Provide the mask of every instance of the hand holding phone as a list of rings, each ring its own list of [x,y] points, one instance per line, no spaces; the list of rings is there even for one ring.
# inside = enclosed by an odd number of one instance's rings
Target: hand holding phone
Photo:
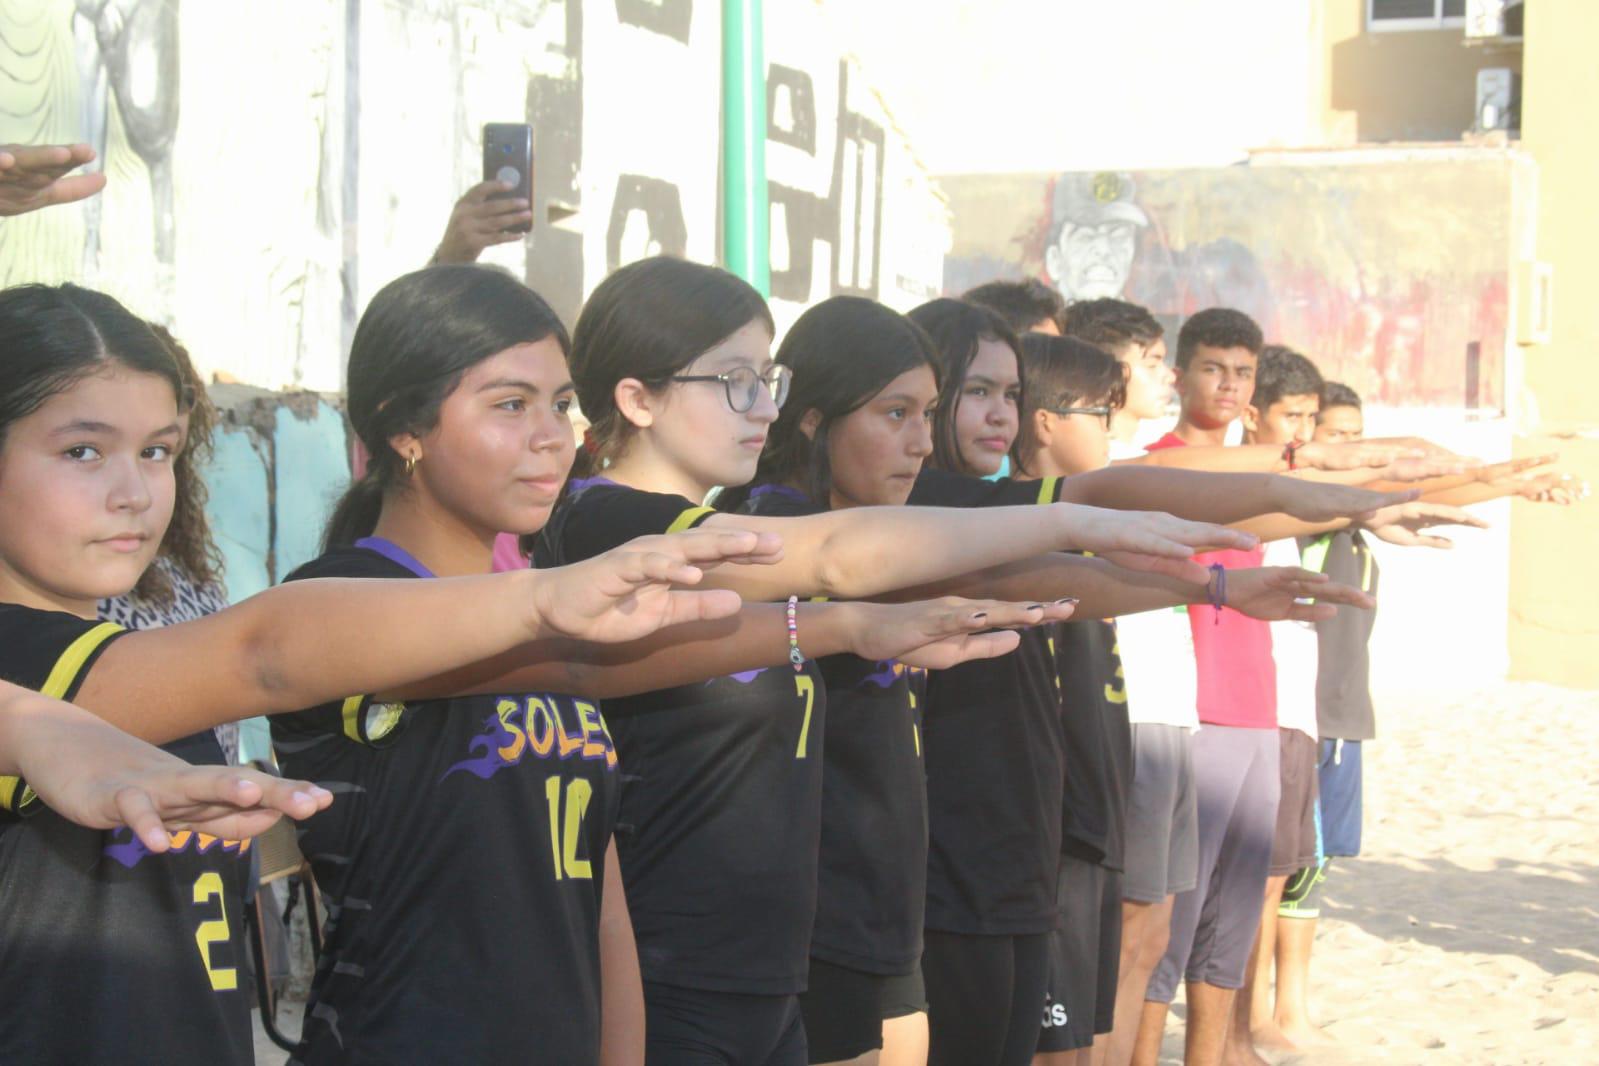
[[[533,157],[532,126],[527,124],[490,123],[483,126],[483,182],[497,182],[507,187],[504,191],[489,193],[488,201],[515,200],[524,201],[529,207],[526,219],[516,221],[505,227],[504,232],[512,234],[525,234],[532,229],[531,205],[533,198]]]

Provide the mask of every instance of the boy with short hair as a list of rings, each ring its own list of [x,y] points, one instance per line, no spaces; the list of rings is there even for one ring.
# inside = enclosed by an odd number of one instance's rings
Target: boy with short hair
[[[996,280],[972,288],[961,297],[964,301],[989,308],[999,314],[1018,335],[1037,332],[1053,335],[1061,335],[1060,321],[1066,305],[1059,293],[1036,279]]]
[[[1290,909],[1291,917],[1279,924],[1279,909],[1289,877],[1318,866],[1320,849],[1316,819],[1318,739],[1316,695],[1318,664],[1318,642],[1316,625],[1287,621],[1271,624],[1279,734],[1280,798],[1256,947],[1246,971],[1243,989],[1236,1001],[1231,1043],[1237,1057],[1249,1057],[1257,1032],[1263,1045],[1280,1048],[1293,1046],[1274,1023],[1270,991],[1279,933],[1299,947],[1307,927],[1313,936],[1313,914]],[[1283,345],[1266,345],[1256,368],[1254,393],[1242,416],[1245,443],[1299,448],[1310,442],[1315,430],[1324,384],[1321,373],[1307,357]],[[1270,565],[1301,565],[1299,544],[1291,538],[1268,543],[1264,556]]]
[[[1202,727],[1192,742],[1198,818],[1197,885],[1174,899],[1168,948],[1149,983],[1133,1061],[1152,1065],[1157,1059],[1167,1011],[1180,980],[1186,979],[1188,1012],[1185,1057],[1188,1066],[1214,1066],[1222,1060],[1235,996],[1255,939],[1270,859],[1280,787],[1275,674],[1268,623],[1210,606],[1191,606],[1188,611],[1197,667],[1197,711]],[[1256,366],[1264,343],[1260,328],[1245,313],[1217,307],[1194,314],[1178,333],[1176,385],[1183,409],[1176,429],[1151,448],[1225,444],[1227,430],[1253,400]],[[1205,553],[1198,560],[1223,569],[1262,565],[1261,550]]]

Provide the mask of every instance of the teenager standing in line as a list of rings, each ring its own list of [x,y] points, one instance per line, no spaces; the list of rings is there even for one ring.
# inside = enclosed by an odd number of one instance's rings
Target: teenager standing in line
[[[183,378],[169,351],[148,327],[107,296],[68,285],[16,287],[0,294],[0,678],[79,706],[191,763],[222,761],[211,726],[250,714],[279,712],[361,687],[385,688],[557,634],[616,638],[642,635],[677,618],[723,615],[738,603],[724,593],[671,593],[669,582],[699,577],[686,560],[711,561],[760,549],[761,538],[745,534],[655,543],[654,552],[625,551],[574,570],[445,583],[428,590],[403,583],[314,583],[266,593],[201,620],[133,633],[95,618],[98,601],[131,591],[153,560],[168,528],[175,494],[171,458],[182,441]],[[85,829],[35,805],[25,783],[8,777],[0,788],[0,940],[7,962],[0,983],[8,1008],[0,1017],[0,1060],[41,1062],[250,1062],[249,999],[240,980],[239,918],[249,842],[187,832],[174,833],[164,853],[128,829]]]

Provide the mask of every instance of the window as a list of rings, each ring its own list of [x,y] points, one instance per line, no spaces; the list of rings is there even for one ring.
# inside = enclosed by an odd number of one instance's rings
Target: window
[[[1373,31],[1430,30],[1464,26],[1466,0],[1367,0],[1368,28]]]

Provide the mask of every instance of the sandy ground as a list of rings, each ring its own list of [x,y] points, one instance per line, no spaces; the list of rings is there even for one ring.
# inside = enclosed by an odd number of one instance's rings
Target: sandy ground
[[[1351,1066],[1372,1063],[1504,1066],[1599,1063],[1599,696],[1528,684],[1506,684],[1474,692],[1416,698],[1379,693],[1379,739],[1367,747],[1364,855],[1333,868],[1312,964],[1312,1011],[1338,1047],[1273,1058],[1297,1066]],[[1162,1063],[1181,1062],[1181,1028],[1169,1025]]]
[[[1478,691],[1416,697],[1379,693],[1379,739],[1367,748],[1365,855],[1341,863],[1329,882],[1313,968],[1313,1011],[1337,1047],[1277,1058],[1293,1066],[1354,1066],[1369,1063],[1505,1066],[1599,1064],[1599,693],[1579,693],[1529,684],[1506,684]],[[1181,1027],[1174,1011],[1162,1063],[1181,1062]],[[286,1057],[259,1034],[256,1055],[260,1063],[281,1063]],[[284,1026],[297,1032],[297,1012]]]

